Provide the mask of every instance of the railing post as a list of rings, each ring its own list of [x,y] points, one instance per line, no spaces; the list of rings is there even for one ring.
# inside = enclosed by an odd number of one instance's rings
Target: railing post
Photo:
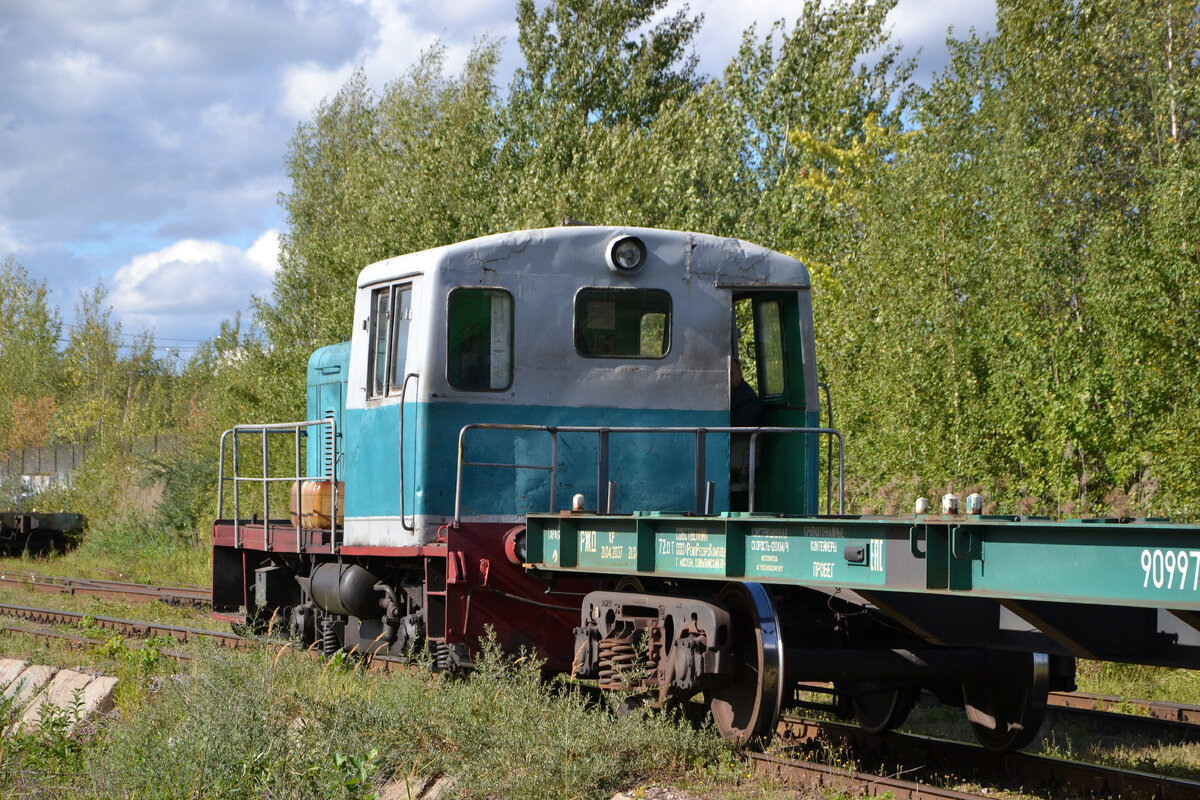
[[[263,519],[264,531],[264,541],[266,550],[271,551],[270,529],[269,520],[270,520],[269,509],[269,495],[268,438],[268,428],[262,427],[262,448],[263,462],[262,467],[264,511]]]
[[[294,436],[295,462],[295,472],[293,481],[289,489],[289,514],[291,510],[290,498],[292,486],[295,487],[297,521],[299,514],[302,496],[301,477],[301,449],[300,440],[301,426],[297,425],[293,430]],[[300,524],[295,524],[296,532],[296,539],[297,553],[302,553]]]
[[[337,475],[337,462],[336,455],[337,437],[336,420],[331,418],[327,421],[331,432],[331,443],[332,453],[330,478],[331,482],[331,525],[330,532],[331,552],[335,554],[339,553],[341,543],[338,538],[337,517],[339,498]]]
[[[695,431],[695,455],[694,462],[695,466],[694,483],[694,511],[698,514],[704,514],[706,498],[706,430],[701,428]]]
[[[240,522],[239,470],[238,447],[238,431],[236,427],[233,430],[233,472],[234,494],[234,548],[241,547]]]
[[[224,470],[225,448],[226,438],[229,432],[227,430],[221,437],[219,446],[218,483],[218,507],[217,518],[221,520],[223,513],[223,500],[225,475]]]
[[[550,491],[550,508],[552,514],[557,510],[556,501],[557,479],[557,458],[558,448],[557,429],[549,431],[552,440],[551,445],[552,446],[550,475],[551,480]]]

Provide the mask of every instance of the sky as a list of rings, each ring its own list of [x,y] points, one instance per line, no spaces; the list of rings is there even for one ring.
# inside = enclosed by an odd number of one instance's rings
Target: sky
[[[432,3],[379,0],[0,0],[0,261],[11,254],[35,281],[45,281],[68,326],[81,293],[102,283],[125,336],[152,331],[163,356],[182,359],[257,296],[269,296],[284,219],[278,197],[290,188],[282,167],[293,131],[361,65],[370,83],[378,88],[404,75],[424,50],[439,43],[447,48],[447,71],[457,73],[473,45],[486,36],[504,41],[496,80],[504,88],[518,65],[514,0],[462,0]],[[894,41],[918,60],[921,83],[946,66],[946,31],[991,33],[996,23],[993,0],[901,0],[888,18]],[[705,18],[694,45],[702,74],[719,75],[737,49],[743,30],[757,22],[760,33],[781,17],[791,23],[800,0],[691,0],[687,8]],[[670,0],[666,14],[684,7],[684,2]]]

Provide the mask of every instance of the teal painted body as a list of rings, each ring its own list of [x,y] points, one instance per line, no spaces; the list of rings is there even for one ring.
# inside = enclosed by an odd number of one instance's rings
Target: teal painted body
[[[333,419],[337,427],[336,476],[346,482],[346,517],[392,517],[402,515],[453,516],[459,432],[469,423],[574,426],[717,427],[729,424],[726,411],[602,409],[467,403],[391,403],[346,410],[348,342],[316,350],[308,366],[308,420]],[[520,518],[526,513],[551,511],[549,471],[534,467],[551,465],[551,437],[542,431],[476,430],[468,434],[463,455],[466,462],[525,465],[521,469],[473,466],[463,468],[463,517]],[[694,497],[694,437],[687,434],[612,434],[610,445],[609,478],[617,483],[615,510],[623,512],[650,509],[684,512],[692,509]],[[595,434],[559,434],[556,497],[559,508],[568,507],[573,494],[584,494],[586,507],[596,508],[598,440]],[[705,479],[714,483],[717,508],[728,503],[728,436],[708,435],[705,450]],[[329,477],[329,450],[323,428],[313,428],[308,433],[307,466],[309,476]],[[404,494],[402,510],[400,494],[400,410],[404,408]]]
[[[629,426],[631,411],[618,409],[527,407],[456,403],[425,404],[405,403],[404,407],[404,513],[449,518],[454,511],[459,432],[468,424],[502,424],[584,426]],[[461,510],[463,518],[519,519],[526,513],[551,511],[549,471],[552,451],[550,435],[541,431],[473,430],[464,442],[464,462],[525,465],[519,469],[490,466],[464,466]],[[610,446],[609,478],[617,483],[616,509],[661,508],[683,512],[693,507],[693,438],[687,435],[613,434]],[[347,517],[400,516],[399,449],[399,403],[346,411],[347,461]],[[556,502],[559,508],[569,507],[573,494],[584,494],[586,507],[596,508],[597,438],[595,434],[559,434]],[[635,413],[637,426],[714,426],[723,424],[724,412],[642,410]],[[718,485],[716,503],[727,503],[728,449],[727,436],[709,436],[705,451],[707,479]]]
[[[338,440],[333,460],[325,427],[312,427],[308,434],[307,475],[327,478],[332,469],[346,484],[346,518],[411,516],[450,517],[454,512],[458,439],[463,427],[470,424],[611,427],[721,427],[729,424],[726,411],[584,408],[468,403],[388,403],[346,410],[348,342],[316,350],[308,364],[308,420],[334,419]],[[465,463],[524,465],[519,469],[467,465],[463,472],[463,517],[519,520],[524,514],[551,511],[549,471],[552,453],[551,436],[543,431],[473,430],[467,436],[463,456]],[[687,512],[694,509],[695,442],[693,434],[638,434],[610,435],[609,479],[616,482],[614,510],[620,513],[639,511]],[[597,508],[598,436],[592,433],[559,434],[556,506],[567,509],[574,494],[584,494],[585,508]],[[714,508],[728,508],[729,436],[711,433],[705,441],[705,480],[714,484]],[[815,511],[817,504],[817,445],[810,436],[803,442],[788,442],[803,452],[800,474],[812,477],[791,488],[795,502]],[[404,498],[401,504],[400,443],[403,438]],[[816,413],[809,413],[809,425],[817,425]],[[401,408],[404,414],[403,437],[400,429]]]
[[[960,517],[924,516],[887,518],[781,517],[734,514],[708,518],[531,515],[528,526],[529,562],[542,569],[646,576],[752,580],[779,585],[824,586],[866,590],[884,586],[890,591],[943,592],[1002,599],[1059,601],[1200,611],[1200,526],[1150,522],[1081,521],[1055,522],[1007,517]]]
[[[319,348],[310,356],[307,369],[307,391],[306,420],[333,419],[338,441],[334,444],[328,440],[328,428],[313,426],[307,430],[306,467],[308,476],[326,478],[334,471],[338,480],[345,480],[344,449],[345,433],[344,429],[350,342],[346,342]]]

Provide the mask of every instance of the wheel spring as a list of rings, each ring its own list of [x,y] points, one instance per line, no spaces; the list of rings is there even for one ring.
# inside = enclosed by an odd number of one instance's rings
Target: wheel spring
[[[322,648],[322,653],[327,656],[331,656],[341,648],[341,643],[336,630],[336,624],[333,618],[326,617],[323,625]]]
[[[452,659],[450,645],[443,641],[431,642],[433,646],[433,654],[434,668],[438,670],[445,670],[449,669],[452,663]]]
[[[643,631],[635,628],[611,635],[601,640],[599,647],[599,687],[603,689],[616,690],[628,687],[630,681],[642,683],[653,677],[657,669],[657,660],[652,654],[656,648],[639,646]]]

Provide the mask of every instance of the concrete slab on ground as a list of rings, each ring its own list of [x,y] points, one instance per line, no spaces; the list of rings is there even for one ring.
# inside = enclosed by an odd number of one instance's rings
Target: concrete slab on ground
[[[9,658],[0,659],[0,689],[6,688],[10,683],[22,673],[29,664],[28,660]]]
[[[10,735],[21,730],[32,731],[43,717],[42,705],[49,704],[71,715],[67,733],[73,731],[76,725],[96,714],[106,712],[112,705],[112,696],[117,683],[117,678],[106,676],[97,677],[74,670],[63,670],[43,665],[34,665],[14,659],[0,659],[0,686],[4,687],[4,698],[12,698],[15,722],[7,728]],[[9,673],[16,670],[12,663],[23,667],[16,676],[5,680]]]
[[[28,665],[24,671],[8,685],[4,692],[4,698],[11,699],[14,706],[23,707],[53,676],[57,669],[46,665]]]
[[[91,676],[70,670],[60,670],[42,690],[29,701],[15,728],[35,729],[43,715],[43,706],[48,704],[62,712],[71,713],[77,690],[81,696],[83,691],[92,680]]]

